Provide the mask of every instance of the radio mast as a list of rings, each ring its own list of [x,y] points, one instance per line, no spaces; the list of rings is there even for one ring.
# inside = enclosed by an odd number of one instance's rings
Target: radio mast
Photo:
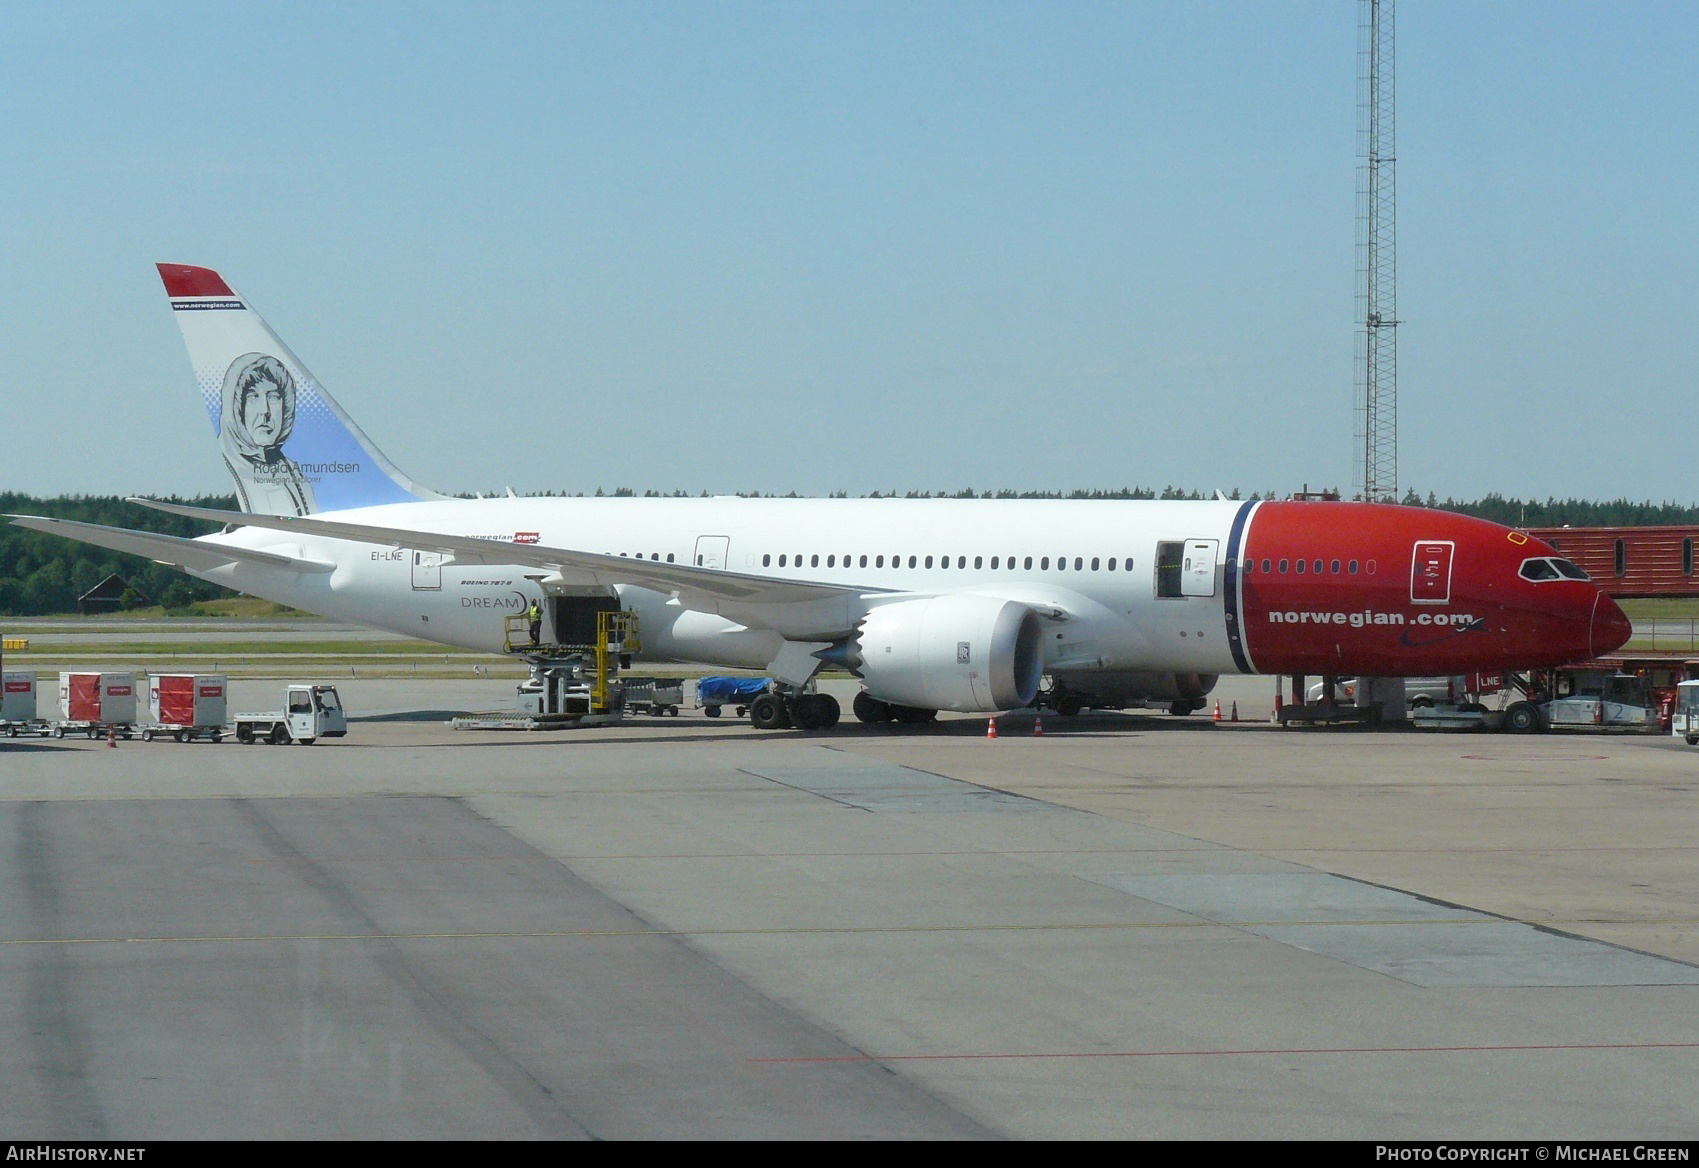
[[[1356,366],[1356,406],[1357,482],[1362,500],[1398,502],[1397,369],[1395,273],[1395,89],[1394,0],[1359,0],[1359,93],[1357,219],[1358,253],[1356,294],[1359,326]]]

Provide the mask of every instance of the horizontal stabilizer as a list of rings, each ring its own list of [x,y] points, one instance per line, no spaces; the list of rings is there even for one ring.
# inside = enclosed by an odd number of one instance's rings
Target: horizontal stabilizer
[[[334,564],[193,539],[56,518],[24,515],[9,515],[14,525],[64,537],[117,551],[137,555],[179,569],[203,572],[240,562],[248,562],[304,573],[322,573],[334,570]]]
[[[433,532],[346,522],[318,516],[279,516],[244,514],[133,498],[128,501],[168,513],[224,524],[255,527],[451,555],[461,564],[522,565],[572,575],[589,584],[638,586],[664,593],[675,593],[688,602],[697,597],[722,603],[765,605],[819,601],[874,591],[862,587],[780,579],[681,564]]]

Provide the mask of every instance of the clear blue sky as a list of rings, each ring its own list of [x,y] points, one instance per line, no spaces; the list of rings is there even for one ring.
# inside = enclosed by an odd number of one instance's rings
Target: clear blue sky
[[[1356,3],[1193,3],[41,4],[10,0],[0,18],[0,488],[50,492],[222,492],[228,485],[153,263],[212,265],[245,294],[396,463],[438,489],[888,490],[1156,486],[1280,491],[1352,483]],[[1402,4],[1398,28],[1401,485],[1469,498],[1487,493],[1698,500],[1699,5],[1439,2]]]

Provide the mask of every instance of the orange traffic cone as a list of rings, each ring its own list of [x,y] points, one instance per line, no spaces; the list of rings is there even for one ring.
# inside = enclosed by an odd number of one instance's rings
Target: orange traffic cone
[[[1224,721],[1223,713],[1218,698],[1214,704],[1213,717],[1213,721],[1218,722]]]
[[[998,738],[997,724],[995,717],[988,720],[988,727],[986,737],[993,740]]]
[[[114,725],[109,724],[108,729],[107,742],[108,748],[116,748],[117,743],[116,738],[116,733]]]
[[[1240,720],[1238,715],[1236,699],[1232,703],[1230,721],[1236,723]]]
[[[1033,736],[1038,737],[1044,735],[1041,716],[1035,716],[1033,732]]]

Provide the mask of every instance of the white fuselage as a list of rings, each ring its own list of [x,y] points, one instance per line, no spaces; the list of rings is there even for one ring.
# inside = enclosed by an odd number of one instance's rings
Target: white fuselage
[[[1236,671],[1223,629],[1223,603],[1218,586],[1208,596],[1157,597],[1156,554],[1159,541],[1212,540],[1221,552],[1241,501],[1124,501],[668,498],[512,498],[418,502],[326,513],[324,518],[720,568],[749,575],[851,586],[841,597],[802,604],[681,603],[667,594],[629,585],[617,586],[623,605],[639,612],[643,658],[762,669],[787,639],[806,639],[822,630],[851,628],[868,610],[893,600],[947,593],[983,594],[1018,601],[1055,616],[1044,633],[1045,666],[1073,671],[1159,670],[1204,673]],[[535,568],[459,563],[431,554],[256,527],[204,538],[336,565],[328,572],[292,572],[247,561],[197,574],[216,583],[314,612],[476,650],[501,651],[507,618],[545,596],[544,574]]]

